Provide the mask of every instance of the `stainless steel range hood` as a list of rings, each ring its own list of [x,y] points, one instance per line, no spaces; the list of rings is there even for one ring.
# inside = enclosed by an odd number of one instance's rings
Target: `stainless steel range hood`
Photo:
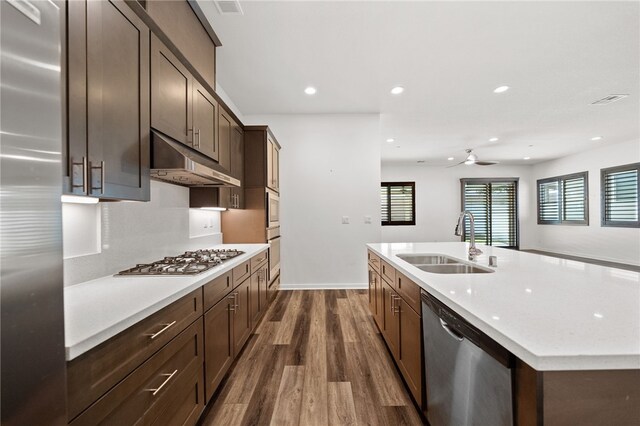
[[[151,177],[171,183],[184,186],[240,187],[241,183],[239,179],[229,176],[227,171],[213,160],[159,132],[152,128],[151,171]]]

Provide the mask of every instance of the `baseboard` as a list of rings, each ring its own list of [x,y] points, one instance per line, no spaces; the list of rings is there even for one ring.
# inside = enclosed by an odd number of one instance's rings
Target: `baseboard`
[[[359,289],[367,289],[369,284],[365,283],[321,283],[299,284],[286,284],[280,283],[280,290],[336,290]]]

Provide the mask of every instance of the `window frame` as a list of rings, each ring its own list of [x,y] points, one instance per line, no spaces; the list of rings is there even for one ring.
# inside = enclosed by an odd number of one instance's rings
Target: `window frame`
[[[390,191],[387,191],[387,205],[389,210],[388,215],[389,221],[381,221],[381,226],[416,226],[416,202],[415,204],[416,197],[415,186],[415,182],[392,182],[386,181],[388,182],[381,182],[380,188],[387,187],[387,188],[395,186],[412,186],[412,221],[391,221],[391,208]]]
[[[559,225],[582,226],[589,226],[589,174],[588,170],[583,172],[579,172],[536,180],[536,191],[537,225]],[[564,182],[579,177],[583,177],[585,182],[584,187],[584,220],[567,220],[563,219],[564,215]],[[548,183],[551,182],[558,182],[559,193],[558,198],[559,217],[558,220],[545,220],[541,219],[540,199],[541,192],[540,189],[541,184]]]
[[[640,162],[636,163],[632,163],[624,165],[601,169],[600,172],[600,183],[601,219],[601,226],[604,227],[633,228],[640,228]],[[638,212],[638,220],[634,222],[608,221],[606,219],[606,193],[605,180],[607,174],[625,171],[629,171],[630,170],[637,170],[637,184],[638,202],[637,206]]]
[[[465,209],[465,194],[464,187],[465,182],[478,183],[506,183],[513,182],[515,185],[515,192],[514,196],[515,204],[515,246],[490,246],[494,247],[519,250],[520,236],[519,209],[520,205],[519,200],[519,177],[504,177],[502,178],[460,178],[461,208],[463,212]],[[463,223],[463,232],[461,236],[461,241],[465,242],[467,232],[466,225],[466,219]]]

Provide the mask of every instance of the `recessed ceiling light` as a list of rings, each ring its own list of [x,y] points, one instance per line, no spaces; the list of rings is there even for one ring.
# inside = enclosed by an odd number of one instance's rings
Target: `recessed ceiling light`
[[[392,143],[395,142],[395,139],[393,138],[390,138],[386,139],[387,144],[388,143]]]
[[[400,148],[402,146],[398,145],[397,144],[396,148]]]
[[[305,88],[304,92],[308,95],[312,95],[316,94],[317,90],[316,88],[310,86],[306,88]]]
[[[504,85],[506,86],[501,86],[494,89],[494,93],[503,93],[507,91],[511,87]]]
[[[499,140],[499,138],[495,137],[493,137],[489,139],[489,142],[495,142]]]
[[[454,159],[454,157],[448,157],[447,160],[449,161],[453,161]]]
[[[591,140],[594,141],[602,140],[604,138],[601,136],[594,136],[596,137],[592,137]]]
[[[530,157],[527,156],[527,157],[522,158],[525,160],[530,160]]]
[[[395,86],[397,87],[393,87],[390,92],[391,92],[391,94],[397,95],[402,93],[404,92],[404,88],[401,86]]]

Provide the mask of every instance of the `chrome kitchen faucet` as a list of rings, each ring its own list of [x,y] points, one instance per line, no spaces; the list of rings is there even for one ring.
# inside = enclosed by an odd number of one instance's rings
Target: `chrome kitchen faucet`
[[[458,222],[455,229],[455,236],[462,236],[462,228],[464,224],[464,220],[465,216],[469,215],[470,225],[470,246],[469,250],[468,255],[469,260],[475,261],[477,256],[483,253],[481,250],[476,247],[475,242],[475,226],[474,215],[470,211],[466,210],[461,212],[458,219]]]

